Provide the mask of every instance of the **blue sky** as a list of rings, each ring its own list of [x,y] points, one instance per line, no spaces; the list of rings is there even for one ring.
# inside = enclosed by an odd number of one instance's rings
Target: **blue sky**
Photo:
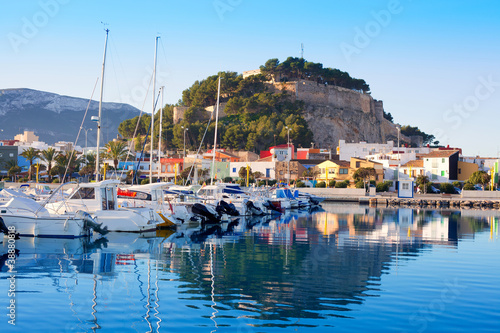
[[[214,0],[160,1],[87,1],[65,0],[15,1],[2,0],[0,15],[0,88],[32,88],[76,97],[89,98],[101,68],[105,34],[102,22],[110,29],[104,101],[129,103],[147,112],[151,111],[151,96],[146,95],[153,65],[155,36],[161,35],[158,51],[158,86],[165,86],[165,103],[176,103],[181,97],[181,92],[194,82],[222,70],[243,71],[257,68],[270,58],[284,60],[289,56],[300,56],[302,42],[306,59],[349,72],[352,76],[366,80],[375,99],[383,100],[385,109],[401,125],[410,124],[437,136],[441,143],[463,148],[465,155],[499,156],[500,142],[495,138],[500,118],[498,111],[500,104],[500,2],[491,0],[441,2],[420,0],[360,1],[331,0],[311,1]],[[93,99],[99,99],[97,90]]]

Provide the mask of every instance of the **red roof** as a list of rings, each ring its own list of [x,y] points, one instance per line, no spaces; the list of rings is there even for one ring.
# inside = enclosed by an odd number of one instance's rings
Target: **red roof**
[[[455,154],[455,153],[459,153],[459,150],[435,150],[421,157],[426,158],[447,158]]]
[[[272,156],[271,152],[269,151],[261,151],[260,153],[260,157],[261,159],[266,158]]]

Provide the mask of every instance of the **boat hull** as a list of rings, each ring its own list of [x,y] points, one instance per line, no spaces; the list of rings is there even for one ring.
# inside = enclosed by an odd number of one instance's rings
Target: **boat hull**
[[[84,228],[85,224],[84,220],[68,216],[53,216],[47,217],[43,216],[37,217],[33,217],[18,215],[2,215],[1,217],[8,228],[12,227],[15,229],[12,231],[20,236],[37,237],[75,238],[87,236],[90,234]]]

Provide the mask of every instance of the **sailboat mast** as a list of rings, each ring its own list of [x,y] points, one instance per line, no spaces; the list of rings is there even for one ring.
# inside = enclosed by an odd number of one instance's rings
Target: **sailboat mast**
[[[151,137],[150,158],[149,178],[149,182],[151,185],[152,181],[152,177],[153,159],[153,152],[154,130],[154,118],[155,106],[156,80],[156,76],[157,54],[157,48],[159,36],[158,35],[155,39],[155,49],[154,62],[153,83],[152,104],[151,126],[151,132],[150,139]]]
[[[161,166],[160,160],[161,156],[162,130],[163,107],[164,106],[163,102],[164,90],[164,86],[162,86],[160,87],[161,91],[161,96],[160,115],[159,135],[158,150],[158,179],[160,178]]]
[[[99,176],[100,171],[99,167],[100,161],[100,142],[101,132],[102,104],[103,94],[104,80],[105,68],[106,54],[108,38],[109,29],[106,29],[106,34],[104,51],[102,69],[101,76],[101,80],[100,95],[98,115],[97,126],[97,141],[96,164],[96,171],[95,169],[96,177],[96,181],[100,181]]]
[[[220,87],[221,83],[221,78],[219,75],[218,86],[217,104],[216,106],[215,129],[214,142],[213,153],[212,172],[211,181],[211,185],[213,185],[213,181],[215,173],[215,160],[216,156],[217,138],[218,119],[219,109]]]

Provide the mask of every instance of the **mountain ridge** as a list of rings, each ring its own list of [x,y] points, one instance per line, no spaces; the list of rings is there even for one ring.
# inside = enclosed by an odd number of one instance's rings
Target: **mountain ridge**
[[[88,99],[68,96],[27,88],[5,88],[0,90],[0,129],[4,130],[0,134],[0,139],[12,139],[15,135],[27,130],[33,131],[43,141],[49,144],[53,144],[58,141],[65,141],[74,142],[88,105],[88,112],[83,126],[87,131],[87,141],[89,146],[96,145],[96,123],[90,120],[92,116],[97,116],[99,102],[94,100],[89,101]],[[103,102],[102,121],[101,127],[103,141],[106,142],[118,136],[118,126],[123,120],[135,117],[140,113],[138,109],[125,103]],[[85,146],[85,130],[80,135],[78,145]]]

